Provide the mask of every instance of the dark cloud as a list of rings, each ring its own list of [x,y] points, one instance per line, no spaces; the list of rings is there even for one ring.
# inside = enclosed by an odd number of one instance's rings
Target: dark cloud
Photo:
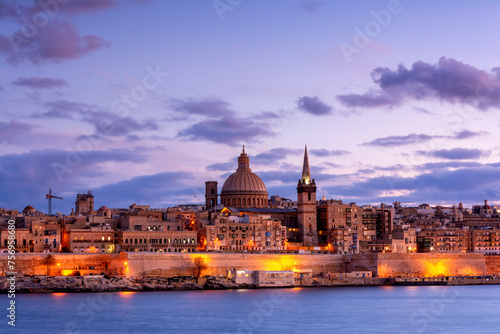
[[[46,89],[61,88],[68,85],[64,79],[57,79],[47,78],[33,77],[29,78],[25,77],[21,77],[11,82],[14,85],[19,86],[23,86],[33,88]]]
[[[455,148],[453,149],[445,149],[429,151],[418,151],[417,154],[432,157],[445,159],[452,160],[463,160],[478,159],[485,156],[487,156],[492,152],[478,149]]]
[[[192,125],[185,129],[180,131],[177,136],[181,138],[186,138],[189,140],[203,140],[230,145],[239,145],[248,142],[257,140],[266,137],[271,137],[275,134],[270,128],[268,123],[252,118],[240,118],[233,116],[230,116],[219,119],[207,119]]]
[[[351,153],[351,152],[343,150],[336,150],[318,149],[312,149],[308,150],[308,152],[313,155],[321,157],[338,156],[346,155]]]
[[[439,203],[445,202],[449,205],[451,200],[466,202],[481,200],[485,198],[498,198],[500,186],[500,167],[490,165],[483,165],[477,168],[465,168],[457,170],[440,170],[418,175],[414,177],[384,176],[377,177],[347,185],[328,186],[324,188],[330,193],[340,197],[347,201],[352,199],[358,203],[378,203],[382,202],[389,203],[393,201],[420,203],[424,202]],[[403,195],[388,195],[388,192],[403,191]]]
[[[184,100],[178,99],[173,99],[169,101],[170,107],[174,110],[181,113],[195,114],[210,117],[220,117],[231,116],[235,114],[234,111],[229,108],[229,103],[225,101],[218,99],[200,99],[202,100],[188,99]]]
[[[380,138],[362,144],[360,145],[370,146],[393,147],[413,144],[417,144],[425,142],[436,139],[452,139],[461,140],[479,136],[484,134],[484,132],[475,132],[467,130],[463,130],[452,135],[444,136],[446,135],[435,135],[417,134],[413,133],[408,135],[402,136],[391,136]]]
[[[195,200],[195,194],[204,194],[204,190],[200,187],[186,187],[185,181],[194,180],[194,174],[187,172],[178,171],[176,172],[163,172],[151,175],[144,175],[132,178],[132,179],[101,186],[93,190],[95,197],[105,202],[102,204],[112,207],[127,207],[133,203],[140,203],[150,205],[153,207],[160,207],[169,205],[182,203],[184,199],[189,199],[191,202]]]
[[[10,120],[9,122],[0,122],[0,144],[13,143],[17,142],[20,137],[26,136],[27,133],[31,131],[33,127],[31,125],[14,120]]]
[[[0,156],[0,182],[3,190],[0,194],[0,203],[8,203],[11,207],[20,209],[29,204],[45,211],[46,207],[45,193],[50,188],[54,189],[59,195],[67,191],[75,192],[88,184],[88,180],[94,177],[105,175],[104,166],[107,162],[123,163],[127,162],[136,163],[142,163],[147,157],[147,151],[142,149],[116,150],[76,151],[55,150],[49,149],[32,151],[20,154],[9,154]],[[65,198],[61,206],[71,207],[74,202],[74,198]],[[29,199],[30,203],[25,202]]]
[[[373,90],[363,94],[349,94],[336,96],[344,105],[352,107],[371,107],[397,105],[408,99],[418,100],[435,99],[451,103],[471,104],[482,110],[500,106],[500,76],[498,71],[487,72],[451,58],[441,57],[437,64],[431,64],[420,61],[415,62],[410,69],[400,64],[397,70],[392,70],[388,68],[376,68],[372,73],[372,79],[379,86],[379,90]]]
[[[298,108],[308,113],[318,116],[331,114],[332,110],[332,107],[328,105],[323,102],[316,96],[312,97],[304,96],[305,97],[300,97],[297,101]]]

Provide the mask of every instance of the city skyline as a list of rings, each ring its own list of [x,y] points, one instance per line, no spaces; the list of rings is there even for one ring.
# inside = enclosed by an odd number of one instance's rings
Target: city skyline
[[[133,203],[162,207],[186,203],[204,203],[204,181],[223,181],[236,170],[241,145],[245,145],[252,171],[262,178],[269,194],[296,200],[296,187],[302,171],[303,148],[307,143],[312,177],[316,180],[318,199],[323,196],[361,205],[400,202],[404,205],[462,203],[469,207],[487,200],[492,205],[500,204],[499,116],[495,112],[500,105],[499,47],[491,33],[499,27],[494,8],[500,4],[464,2],[360,1],[342,4],[325,1],[208,1],[204,2],[74,1],[19,2],[0,1],[0,114],[0,181],[2,185],[0,207],[22,209],[28,204],[46,213],[48,188],[65,199],[54,201],[53,212],[70,212],[77,192],[92,190],[96,198],[96,206],[125,207]]]

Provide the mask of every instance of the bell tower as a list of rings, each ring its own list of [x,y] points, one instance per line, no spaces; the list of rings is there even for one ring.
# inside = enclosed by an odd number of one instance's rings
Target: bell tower
[[[311,179],[307,150],[307,145],[305,148],[302,177],[299,181],[297,187],[297,203],[298,207],[297,212],[298,222],[302,239],[302,244],[309,247],[318,245],[316,199],[316,187],[314,179]]]
[[[208,181],[205,183],[206,185],[205,197],[206,201],[206,210],[212,209],[218,204],[217,183],[216,181]]]

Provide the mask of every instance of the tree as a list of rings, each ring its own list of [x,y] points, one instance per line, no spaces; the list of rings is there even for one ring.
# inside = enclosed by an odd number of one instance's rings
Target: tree
[[[199,277],[203,274],[201,273],[208,268],[208,265],[206,264],[204,259],[201,256],[195,257],[192,262],[192,269],[193,275],[198,281]]]
[[[47,270],[47,275],[50,276],[50,267],[56,264],[56,260],[54,256],[52,254],[48,254],[48,255],[44,257],[41,263],[42,265],[46,266]]]

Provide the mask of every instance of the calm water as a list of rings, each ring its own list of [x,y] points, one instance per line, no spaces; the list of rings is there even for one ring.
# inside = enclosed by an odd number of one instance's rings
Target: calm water
[[[201,291],[81,294],[41,294],[17,296],[17,325],[14,331],[6,323],[6,295],[1,295],[2,320],[0,333],[500,333],[500,286],[479,286],[437,287],[353,287],[262,290]]]

